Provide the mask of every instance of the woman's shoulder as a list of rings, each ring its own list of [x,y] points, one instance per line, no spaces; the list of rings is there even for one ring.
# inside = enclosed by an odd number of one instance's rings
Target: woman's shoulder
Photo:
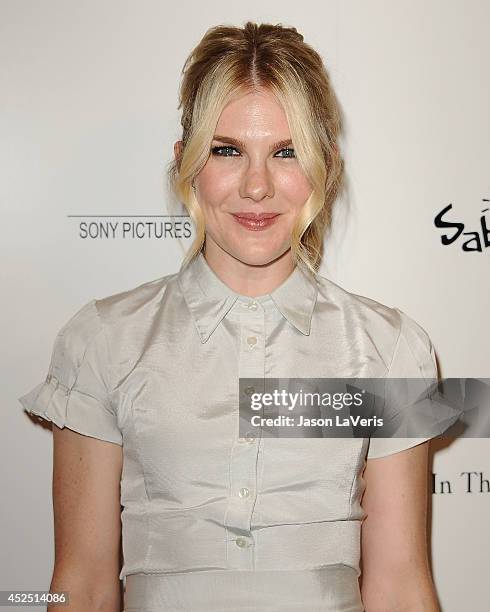
[[[347,310],[360,313],[378,315],[388,319],[397,319],[396,313],[397,309],[373,298],[350,291],[336,282],[324,275],[318,274],[317,280],[319,291],[319,299]]]
[[[159,305],[168,289],[177,275],[177,273],[172,273],[136,285],[122,291],[95,298],[91,302],[97,313],[103,325],[108,325],[120,323],[136,318],[148,319],[150,313],[155,312],[155,308]]]
[[[426,351],[431,349],[431,340],[427,331],[418,321],[397,306],[390,306],[376,299],[350,291],[323,275],[318,275],[318,300],[326,306],[325,312],[330,310],[336,313],[356,335],[364,334],[374,339],[391,344],[393,349],[404,339],[420,351]]]

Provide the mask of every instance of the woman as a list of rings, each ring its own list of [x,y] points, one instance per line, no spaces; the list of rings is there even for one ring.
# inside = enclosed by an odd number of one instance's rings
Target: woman
[[[125,578],[125,612],[157,610],[295,610],[348,612],[405,610],[431,612],[438,610],[427,558],[426,531],[428,438],[306,438],[266,439],[238,431],[239,379],[267,377],[437,377],[433,346],[424,330],[403,312],[346,291],[318,273],[324,236],[341,182],[343,166],[337,144],[340,128],[339,110],[321,58],[293,27],[248,23],[242,28],[221,26],[210,29],[186,61],[181,91],[183,138],[175,144],[175,161],[168,171],[172,185],[195,223],[197,236],[179,272],[84,305],[58,334],[47,379],[20,400],[26,409],[54,422],[54,501],[56,556],[51,589],[70,591],[70,610],[120,610],[119,578]],[[119,561],[120,517],[122,521],[123,568]]]

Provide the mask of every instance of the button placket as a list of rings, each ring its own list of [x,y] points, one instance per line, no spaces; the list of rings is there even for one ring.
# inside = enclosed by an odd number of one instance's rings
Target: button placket
[[[260,448],[260,438],[256,438],[250,430],[241,438],[237,437],[236,442],[233,446],[230,464],[230,491],[225,521],[227,532],[227,551],[228,565],[230,569],[254,569],[255,561],[255,544],[253,534],[251,530],[253,509],[256,501],[257,481],[257,459]],[[239,378],[262,378],[264,374],[265,346],[265,319],[263,309],[252,299],[241,311],[240,337]],[[250,386],[244,389],[245,395],[249,396],[256,391]]]

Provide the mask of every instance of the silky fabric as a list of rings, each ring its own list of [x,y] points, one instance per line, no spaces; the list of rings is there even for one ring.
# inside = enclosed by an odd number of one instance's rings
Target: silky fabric
[[[256,571],[252,570],[230,571],[193,572],[188,574],[135,574],[127,576],[125,604],[124,612],[173,612],[187,610],[203,612],[228,612],[237,610],[255,612],[358,612],[364,610],[357,583],[356,572],[352,567],[339,565],[330,565],[323,568],[310,570]]]
[[[284,282],[271,293],[252,298],[234,292],[214,273],[201,252],[189,265],[176,272],[121,293],[88,302],[69,319],[56,337],[47,378],[19,400],[29,412],[80,433],[123,446],[121,487],[123,563],[119,578],[135,577],[125,585],[142,593],[156,588],[155,598],[165,593],[165,610],[206,610],[205,606],[230,610],[296,609],[291,601],[290,576],[297,576],[296,600],[309,600],[309,608],[362,611],[359,594],[361,524],[366,515],[360,503],[365,486],[362,473],[367,461],[407,449],[430,438],[269,438],[238,435],[239,378],[387,377],[436,379],[437,370],[433,346],[425,330],[402,311],[347,291],[320,274],[314,276],[298,265]],[[343,567],[341,589],[336,588],[319,570]],[[125,589],[133,609],[150,610],[155,600],[149,595],[135,607],[133,593]],[[193,584],[210,585],[199,604]],[[264,598],[269,587],[272,600]]]

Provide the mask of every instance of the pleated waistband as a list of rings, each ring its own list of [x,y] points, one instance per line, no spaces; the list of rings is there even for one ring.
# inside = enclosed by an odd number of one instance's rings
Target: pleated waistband
[[[201,571],[167,574],[134,574],[126,576],[124,600],[124,612],[303,612],[364,612],[361,599],[357,574],[353,568],[343,565],[333,565],[321,569],[268,571],[242,570]]]

